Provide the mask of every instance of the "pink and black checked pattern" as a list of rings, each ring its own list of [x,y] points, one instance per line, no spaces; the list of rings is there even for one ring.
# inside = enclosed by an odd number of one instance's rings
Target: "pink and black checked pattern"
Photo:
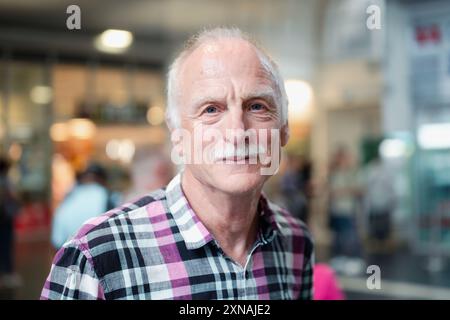
[[[313,243],[305,225],[284,210],[269,202],[265,197],[261,196],[259,208],[261,218],[259,236],[248,256],[245,266],[241,266],[225,255],[219,245],[198,218],[182,193],[180,173],[163,189],[158,190],[134,202],[112,210],[99,217],[87,221],[77,234],[58,251],[54,259],[49,275],[42,291],[41,299],[312,299]]]

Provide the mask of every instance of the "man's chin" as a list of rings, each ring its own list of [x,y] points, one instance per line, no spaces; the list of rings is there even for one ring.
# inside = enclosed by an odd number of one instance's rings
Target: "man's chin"
[[[255,170],[227,170],[222,174],[215,174],[215,180],[216,180],[218,189],[231,194],[240,194],[250,192],[256,189],[261,187],[266,179],[266,177],[262,176],[259,169]]]

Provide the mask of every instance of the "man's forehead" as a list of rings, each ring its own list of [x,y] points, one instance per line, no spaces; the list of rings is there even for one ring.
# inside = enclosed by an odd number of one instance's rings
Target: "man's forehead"
[[[225,76],[246,74],[264,77],[267,73],[266,69],[262,65],[255,47],[250,43],[244,40],[238,39],[222,39],[215,41],[211,41],[201,45],[192,52],[185,60],[182,73],[190,78],[189,80],[198,80]]]

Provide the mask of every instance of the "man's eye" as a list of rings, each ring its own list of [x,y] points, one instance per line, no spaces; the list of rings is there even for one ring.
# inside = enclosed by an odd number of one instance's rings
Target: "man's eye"
[[[264,109],[266,107],[262,104],[259,103],[255,103],[250,105],[250,110],[253,111],[259,111]]]
[[[209,106],[203,111],[206,113],[210,114],[214,113],[218,111],[216,106]]]

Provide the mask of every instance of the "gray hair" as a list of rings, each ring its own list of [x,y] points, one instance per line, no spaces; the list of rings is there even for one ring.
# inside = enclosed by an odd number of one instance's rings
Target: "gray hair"
[[[185,59],[196,49],[202,45],[209,42],[216,42],[223,39],[236,39],[243,40],[253,45],[255,48],[261,64],[272,78],[276,86],[276,94],[277,92],[276,102],[281,109],[281,118],[283,124],[287,123],[287,110],[288,102],[283,80],[281,74],[277,65],[263,49],[253,40],[247,35],[237,28],[228,28],[218,27],[220,28],[207,29],[200,32],[189,39],[186,43],[183,50],[179,53],[174,62],[170,65],[167,77],[167,98],[166,121],[170,128],[179,128],[180,122],[177,89],[179,70]]]

